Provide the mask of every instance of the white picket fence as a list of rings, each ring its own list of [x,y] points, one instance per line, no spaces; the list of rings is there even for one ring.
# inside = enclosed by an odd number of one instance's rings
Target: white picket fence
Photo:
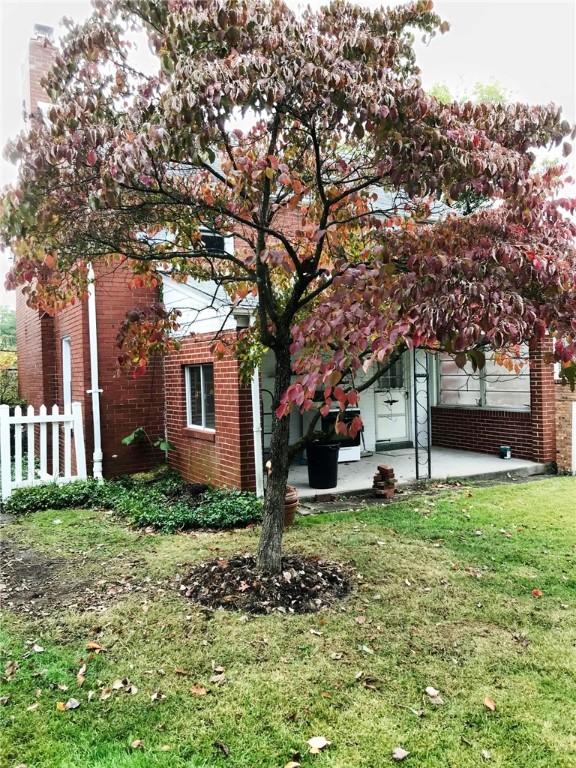
[[[37,415],[31,405],[23,414],[21,407],[16,407],[12,416],[8,405],[0,405],[0,476],[2,501],[8,499],[15,488],[38,485],[51,482],[63,483],[87,478],[81,403],[75,401],[71,406],[71,412],[61,414],[57,405],[52,406],[50,415],[45,405],[41,405]],[[23,464],[23,433],[26,429],[26,465]],[[75,474],[72,474],[72,451],[74,447]],[[11,427],[14,429],[14,450],[12,455]],[[50,442],[51,448],[51,457],[49,457],[49,428],[51,424]],[[61,463],[61,444],[63,452]],[[35,455],[38,447],[38,459]]]

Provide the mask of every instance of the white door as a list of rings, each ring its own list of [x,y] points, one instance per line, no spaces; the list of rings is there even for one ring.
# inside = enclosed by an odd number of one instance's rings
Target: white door
[[[392,444],[409,442],[410,438],[409,423],[409,391],[408,356],[405,354],[389,368],[387,372],[380,377],[376,383],[375,400],[376,426],[376,442],[380,444]]]

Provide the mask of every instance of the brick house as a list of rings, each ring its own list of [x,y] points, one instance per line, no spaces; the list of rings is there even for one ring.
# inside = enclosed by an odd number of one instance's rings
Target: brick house
[[[250,384],[242,383],[238,364],[231,354],[215,357],[211,348],[216,331],[230,341],[250,320],[250,305],[232,314],[226,296],[212,285],[191,282],[183,286],[165,277],[161,292],[165,305],[183,311],[180,350],[154,362],[138,380],[118,373],[116,363],[116,335],[127,308],[146,305],[160,298],[155,290],[130,288],[127,269],[108,271],[97,267],[90,298],[50,317],[28,308],[21,293],[17,299],[17,338],[21,397],[34,406],[57,403],[65,408],[72,400],[82,402],[88,457],[92,456],[96,474],[107,476],[149,468],[164,458],[146,440],[126,447],[121,439],[138,427],[143,427],[152,440],[165,435],[173,446],[167,459],[187,480],[262,491],[262,464],[269,444],[273,388],[272,359],[267,356]],[[449,355],[431,356],[426,396],[430,405],[425,426],[433,446],[497,455],[500,445],[509,445],[515,457],[558,466],[563,471],[575,471],[576,396],[555,383],[553,368],[544,361],[547,342],[525,350],[513,373],[491,359],[480,376],[458,369]],[[413,368],[419,359],[407,353],[391,369],[362,394],[359,406],[364,420],[363,446],[353,446],[343,458],[359,461],[362,447],[369,452],[408,448],[416,443],[415,411],[418,395]],[[30,74],[26,102],[32,111],[47,100],[38,81],[49,65],[53,49],[42,33],[29,43]],[[307,427],[307,415],[291,414],[291,436],[297,439]]]

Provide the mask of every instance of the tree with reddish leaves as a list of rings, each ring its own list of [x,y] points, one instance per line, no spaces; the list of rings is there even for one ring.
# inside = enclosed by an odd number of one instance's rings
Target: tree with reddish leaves
[[[45,86],[53,103],[46,116],[33,115],[28,129],[9,146],[8,153],[19,165],[19,181],[3,195],[0,231],[4,244],[16,254],[8,285],[22,286],[31,304],[53,312],[85,293],[89,262],[129,262],[137,285],[154,284],[163,271],[178,279],[213,279],[226,288],[232,304],[252,295],[257,298],[257,321],[242,350],[269,349],[275,354],[275,413],[271,443],[271,464],[258,561],[263,572],[280,571],[284,496],[289,464],[288,412],[293,408],[328,410],[335,401],[342,410],[358,401],[358,370],[368,371],[364,386],[408,347],[445,350],[481,366],[484,346],[503,352],[551,333],[565,379],[574,382],[576,355],[576,274],[574,200],[558,199],[563,170],[560,166],[536,173],[534,150],[554,144],[568,154],[571,128],[554,105],[442,104],[423,91],[413,49],[414,31],[429,37],[448,29],[425,0],[394,9],[367,10],[342,1],[298,14],[277,0],[96,0],[93,16],[82,26],[71,26]],[[147,337],[157,352],[177,319],[158,307],[129,315],[122,330],[124,362],[143,368],[149,353]],[[151,73],[140,71],[132,54],[133,40],[145,34],[156,61]],[[201,238],[203,229],[236,237],[234,252],[207,250]]]

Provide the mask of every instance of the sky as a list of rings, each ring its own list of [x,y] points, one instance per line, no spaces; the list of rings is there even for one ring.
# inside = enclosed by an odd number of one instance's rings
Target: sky
[[[455,97],[471,91],[475,83],[499,82],[511,99],[536,104],[554,102],[562,106],[568,120],[576,122],[576,0],[437,0],[435,10],[452,25],[449,33],[434,38],[426,47],[418,40],[416,48],[424,86],[428,88],[437,83],[445,83]],[[90,13],[90,3],[85,0],[0,0],[0,143],[1,147],[22,128],[23,75],[27,45],[36,22],[56,28],[64,15],[80,21]],[[0,252],[0,304],[14,305],[14,294],[4,290],[4,276],[8,266],[8,257]],[[16,169],[2,158],[0,162],[0,188],[15,179]],[[375,0],[366,0],[365,4],[372,7],[381,4]],[[319,4],[321,0],[310,0],[311,5]],[[393,0],[383,5],[401,4]]]

